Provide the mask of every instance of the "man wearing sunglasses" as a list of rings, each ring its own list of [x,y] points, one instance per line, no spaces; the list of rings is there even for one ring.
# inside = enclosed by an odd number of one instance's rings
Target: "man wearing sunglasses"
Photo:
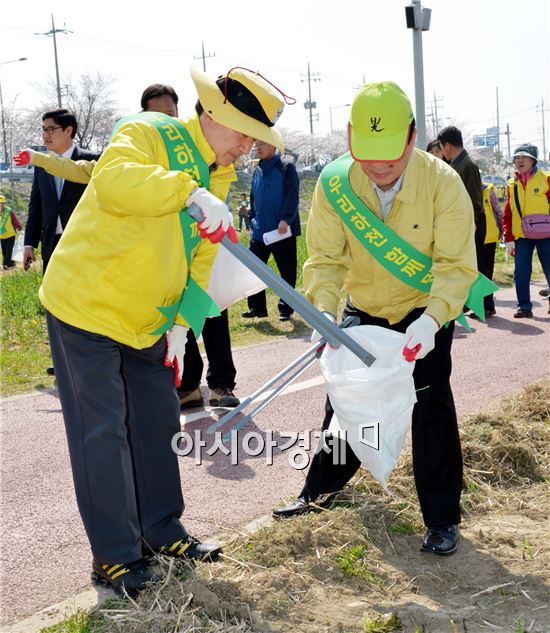
[[[36,258],[35,249],[42,243],[43,272],[45,272],[51,256],[70,217],[87,185],[72,182],[49,174],[41,168],[36,167],[30,196],[24,242],[25,246],[23,260],[25,271]],[[42,114],[42,132],[44,144],[52,153],[75,160],[95,160],[99,158],[99,154],[87,151],[75,145],[74,140],[77,130],[77,121],[74,114],[62,108]]]

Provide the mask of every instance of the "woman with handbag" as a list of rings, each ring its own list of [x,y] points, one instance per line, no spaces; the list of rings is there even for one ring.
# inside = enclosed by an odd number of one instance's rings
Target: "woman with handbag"
[[[506,203],[504,213],[504,237],[508,254],[515,257],[515,265],[514,278],[518,303],[518,308],[513,317],[517,318],[533,318],[530,294],[530,283],[534,250],[536,249],[548,284],[550,284],[550,174],[537,168],[538,151],[537,147],[529,144],[522,144],[514,150],[513,159],[516,172],[515,176],[508,181]],[[550,303],[548,312],[550,315]]]

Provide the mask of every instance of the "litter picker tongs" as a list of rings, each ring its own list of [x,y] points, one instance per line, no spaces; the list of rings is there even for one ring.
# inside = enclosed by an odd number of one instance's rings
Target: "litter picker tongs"
[[[237,431],[247,424],[251,419],[271,402],[293,382],[303,374],[320,357],[326,342],[322,339],[306,351],[285,368],[250,395],[237,406],[207,428],[206,433],[211,435],[240,413],[245,408],[264,394],[266,395],[256,406],[255,408],[243,417],[223,436],[222,440],[225,441],[231,437],[231,430]],[[359,317],[347,317],[339,327],[344,328],[359,324]],[[282,381],[278,385],[274,387],[278,381]],[[267,391],[274,386],[272,391]]]
[[[374,356],[345,332],[343,328],[338,326],[325,316],[299,293],[273,271],[240,242],[233,243],[228,236],[224,235],[221,242],[226,249],[276,293],[280,297],[308,322],[308,324],[320,334],[324,342],[335,348],[343,345],[363,362],[369,368],[375,360]],[[203,219],[203,215],[198,205],[192,204],[188,209],[188,214],[200,223]],[[302,360],[308,358],[313,353],[310,349],[283,371],[283,374],[296,368]],[[307,366],[296,369],[297,377],[306,370]],[[307,361],[311,364],[315,361],[315,356]],[[322,347],[321,341],[315,349]],[[222,422],[223,418],[215,424]]]

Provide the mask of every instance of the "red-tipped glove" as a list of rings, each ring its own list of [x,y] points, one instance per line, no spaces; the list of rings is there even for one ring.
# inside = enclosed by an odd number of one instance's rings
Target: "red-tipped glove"
[[[166,333],[167,349],[164,361],[165,367],[174,367],[174,382],[176,387],[179,387],[181,383],[183,370],[183,361],[187,337],[188,328],[178,324],[176,324]]]
[[[207,229],[203,228],[203,223],[198,225],[198,229],[200,237],[209,239],[213,243],[219,243],[223,238],[226,233],[232,243],[237,243],[238,239],[237,234],[234,227],[231,224],[225,232],[221,226],[212,233],[209,233]]]
[[[25,149],[20,151],[17,155],[13,156],[13,160],[16,166],[20,167],[21,166],[25,166],[33,163],[33,160],[35,152],[31,149]]]
[[[412,362],[418,359],[424,358],[435,346],[435,335],[439,329],[439,325],[434,318],[426,314],[422,314],[419,318],[412,322],[408,327],[406,331],[407,341],[402,351],[403,355],[407,361]]]

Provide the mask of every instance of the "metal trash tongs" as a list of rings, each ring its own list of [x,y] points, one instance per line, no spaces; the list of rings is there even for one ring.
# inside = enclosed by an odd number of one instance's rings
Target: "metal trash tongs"
[[[289,365],[250,395],[236,407],[207,428],[206,433],[211,434],[224,425],[238,414],[246,407],[279,381],[283,380],[270,394],[251,411],[234,425],[231,430],[237,431],[248,423],[254,415],[258,413],[264,408],[301,375],[320,357],[326,342],[322,339],[296,359]],[[338,327],[342,329],[359,324],[359,317],[347,317]],[[225,433],[221,440],[225,441],[230,438],[231,431]],[[284,377],[294,370],[292,374],[285,378]]]
[[[366,366],[370,367],[376,358],[334,323],[328,319],[316,308],[285,281],[273,271],[240,242],[233,243],[228,236],[224,235],[221,242],[226,249],[259,278],[309,323],[321,336],[324,342],[335,348],[343,345],[363,362]],[[204,217],[200,209],[196,204],[192,204],[187,210],[188,214],[200,223]],[[311,355],[313,350],[309,350],[282,372],[286,373],[295,368],[299,362]],[[307,366],[298,370],[297,377],[306,370]],[[273,384],[278,374],[268,385]],[[315,358],[308,361],[311,365]],[[318,349],[321,345],[317,345],[314,349]],[[207,431],[211,432],[212,425]]]

